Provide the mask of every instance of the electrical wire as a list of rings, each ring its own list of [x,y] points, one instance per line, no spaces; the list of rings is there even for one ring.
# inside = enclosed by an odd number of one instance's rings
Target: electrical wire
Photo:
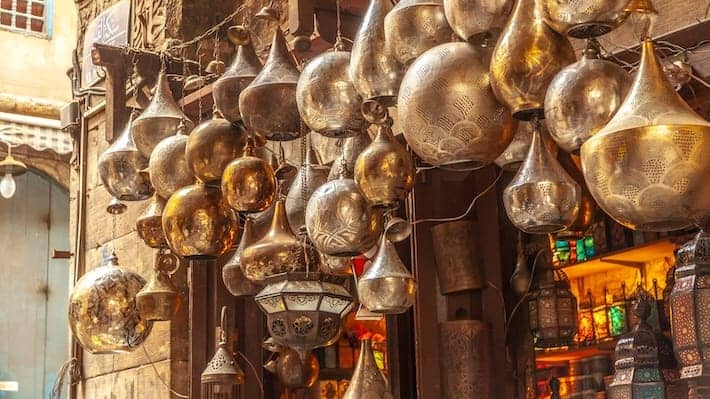
[[[253,373],[257,381],[261,394],[262,399],[265,396],[263,384],[255,367],[243,353],[239,351],[237,351],[238,355],[245,361]]]
[[[185,399],[190,399],[188,395],[185,395],[173,390],[160,374],[154,362],[148,352],[144,344],[141,345],[145,355],[153,369],[156,375],[163,385],[174,395],[180,398]]]
[[[504,340],[506,342],[509,331],[510,325],[515,315],[521,306],[528,297],[530,295],[530,291],[532,287],[532,283],[534,279],[538,260],[540,255],[544,253],[545,249],[540,249],[535,256],[531,270],[530,277],[526,291],[514,307],[511,312],[507,317],[505,322],[504,333]],[[504,311],[504,315],[508,312]],[[504,308],[505,310],[505,303]]]

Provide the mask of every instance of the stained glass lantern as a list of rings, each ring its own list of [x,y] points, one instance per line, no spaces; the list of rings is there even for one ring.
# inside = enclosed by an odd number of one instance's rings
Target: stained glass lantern
[[[710,394],[708,387],[710,379],[710,236],[702,229],[694,239],[681,247],[676,254],[676,265],[675,284],[670,297],[671,330],[673,339],[674,351],[680,364],[681,379],[689,379],[690,390],[689,397],[694,398],[704,397],[695,395]],[[702,388],[707,390],[697,394]]]
[[[569,281],[563,271],[551,267],[551,252],[547,250],[540,256],[541,268],[540,279],[536,289],[532,292],[529,302],[529,315],[531,331],[536,340],[535,345],[540,348],[566,346],[572,342],[577,332],[577,300],[571,292]]]
[[[315,348],[330,345],[339,339],[341,321],[353,308],[354,300],[349,292],[344,286],[345,278],[316,272],[291,272],[266,277],[266,287],[254,297],[256,302],[266,315],[269,333],[276,343],[289,347],[297,351],[304,359],[308,352]]]
[[[593,315],[593,300],[591,290],[586,293],[587,298],[584,302],[580,304],[578,315],[578,328],[576,341],[580,343],[586,343],[594,341],[596,339]]]
[[[595,332],[595,339],[602,340],[610,337],[609,325],[608,312],[608,308],[606,304],[600,305],[594,308],[593,315],[594,326]]]
[[[611,336],[614,337],[620,336],[628,332],[627,323],[626,301],[624,299],[615,300],[615,301],[608,309],[608,313],[609,331]]]

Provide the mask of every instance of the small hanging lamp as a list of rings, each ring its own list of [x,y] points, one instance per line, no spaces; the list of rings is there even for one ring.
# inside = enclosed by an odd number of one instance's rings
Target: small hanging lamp
[[[429,49],[451,41],[453,36],[453,32],[446,19],[442,2],[441,0],[402,0],[396,4],[391,11],[387,13],[384,23],[385,42],[388,47],[388,52],[394,56],[397,61],[403,65],[408,65]]]
[[[239,108],[246,128],[250,131],[257,132],[269,140],[278,141],[289,141],[303,136],[305,132],[301,127],[301,122],[296,99],[296,88],[300,73],[288,49],[283,33],[280,28],[277,27],[268,58],[262,70],[246,89],[242,91],[239,97]]]
[[[567,38],[554,31],[543,20],[540,0],[517,0],[514,9],[497,43],[491,59],[491,84],[496,97],[510,109],[514,118],[521,120],[531,120],[536,116],[542,119],[545,96],[549,83],[561,69],[575,61],[574,50]]]
[[[230,341],[228,333],[227,316],[227,307],[223,306],[221,312],[221,321],[219,331],[219,341],[216,346],[216,351],[212,358],[203,371],[200,378],[202,387],[202,399],[235,399],[238,397],[237,386],[243,384],[245,379],[245,375],[236,361],[232,350],[230,347]]]
[[[151,183],[155,189],[157,194],[163,198],[168,198],[176,191],[181,188],[194,183],[195,179],[185,157],[185,150],[188,139],[187,125],[184,121],[179,124],[176,134],[166,138],[159,142],[154,148],[149,160],[148,167]]]
[[[502,30],[513,6],[513,0],[443,0],[445,15],[449,24],[455,33],[462,39],[471,43],[481,43]]]
[[[177,288],[173,283],[170,276],[178,270],[179,266],[179,258],[173,254],[165,253],[161,251],[156,258],[153,274],[148,282],[136,295],[136,302],[139,313],[143,319],[151,321],[167,321],[172,319],[177,313],[180,307],[182,300],[181,294]]]
[[[364,100],[375,100],[386,106],[394,105],[401,80],[404,72],[402,66],[389,51],[386,43],[384,23],[386,14],[392,10],[393,6],[391,0],[371,0],[354,41],[349,68],[351,78],[357,91]]]
[[[133,139],[138,150],[146,159],[149,159],[154,148],[159,142],[175,133],[178,129],[180,123],[184,121],[190,131],[193,125],[178,106],[173,97],[165,71],[161,69],[155,88],[155,93],[149,104],[137,118],[131,124]]]
[[[232,63],[227,69],[213,85],[213,95],[216,108],[229,122],[236,123],[242,119],[239,107],[239,96],[244,89],[252,82],[262,69],[262,65],[257,56],[249,32],[245,26],[234,26],[229,28],[228,33],[229,40],[236,46],[236,55]]]
[[[116,198],[122,201],[140,201],[149,198],[153,192],[148,175],[144,170],[148,165],[148,159],[138,151],[131,132],[132,115],[123,131],[115,140],[101,155],[98,163],[99,175],[107,191]]]
[[[360,356],[347,389],[341,399],[395,399],[390,391],[389,384],[381,370],[378,367],[372,349],[372,342],[368,339],[361,340]]]
[[[253,224],[253,218],[247,217],[244,222],[241,240],[233,255],[222,268],[222,277],[227,290],[234,296],[253,296],[263,289],[263,285],[251,281],[245,277],[242,267],[241,256],[245,248],[258,241],[259,237],[255,234]]]
[[[525,161],[513,179],[503,192],[503,200],[508,217],[516,228],[530,234],[545,234],[563,231],[575,221],[579,211],[581,195],[581,188],[565,171],[556,159],[552,157],[547,148],[542,142],[538,125],[533,130],[532,143]]]
[[[221,186],[222,193],[226,201],[237,212],[261,212],[272,206],[277,190],[277,183],[274,171],[269,163],[261,158],[254,155],[253,141],[249,139],[242,157],[238,158],[227,165],[222,175]]]
[[[6,143],[8,149],[6,157],[0,161],[0,173],[3,177],[0,181],[0,195],[4,198],[8,199],[15,195],[16,188],[16,184],[14,180],[14,176],[18,176],[24,174],[28,169],[24,163],[14,158],[11,153],[12,149],[10,144]]]
[[[154,194],[146,210],[140,215],[136,221],[136,230],[140,238],[151,248],[166,248],[167,244],[162,227],[162,215],[166,202],[164,199],[156,194]]]
[[[532,141],[533,123],[525,122],[519,122],[513,139],[505,150],[495,159],[495,164],[504,170],[514,172],[518,170],[526,158]],[[557,157],[559,149],[554,140],[550,137],[545,124],[539,125],[541,136],[543,142],[550,152],[553,158]]]
[[[290,195],[287,196],[285,203],[286,211],[290,225],[297,234],[305,233],[305,212],[308,201],[314,191],[327,181],[329,171],[327,167],[321,165],[313,148],[310,140],[308,140],[305,159],[299,170],[299,172],[289,189]]]
[[[523,241],[523,232],[518,230],[518,235],[516,249],[516,261],[515,268],[510,279],[510,285],[515,294],[519,296],[525,295],[531,287],[532,276],[528,266],[528,258],[525,252],[525,249]]]
[[[185,148],[185,158],[195,177],[207,184],[219,184],[226,166],[241,155],[247,140],[246,131],[238,124],[233,124],[222,117],[216,110],[212,119],[204,122],[196,127],[189,136]]]
[[[580,1],[564,0],[543,0],[541,4],[542,12],[546,23],[561,34],[576,38],[588,38],[600,36],[608,33],[620,26],[629,15],[625,10],[630,0],[584,0]]]
[[[340,178],[341,170],[342,169],[343,176],[350,179],[354,179],[354,166],[358,156],[370,145],[372,141],[366,129],[363,129],[356,135],[343,140],[340,152],[333,162],[328,175],[327,181],[331,181]]]
[[[110,201],[106,208],[107,213],[111,214],[112,215],[116,215],[123,214],[127,210],[127,206],[123,202],[112,196]]]
[[[360,302],[371,312],[389,314],[400,314],[405,312],[413,305],[416,288],[416,283],[413,277],[401,261],[393,244],[384,234],[380,241],[380,246],[371,264],[358,281],[357,288]]]

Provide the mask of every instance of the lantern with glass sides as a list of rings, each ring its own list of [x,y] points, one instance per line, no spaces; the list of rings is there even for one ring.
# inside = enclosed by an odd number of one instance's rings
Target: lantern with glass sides
[[[330,345],[338,339],[341,331],[341,321],[353,307],[355,301],[345,285],[346,278],[315,272],[292,272],[274,275],[266,278],[266,287],[255,296],[255,300],[267,317],[268,330],[275,342],[296,350],[303,359],[309,351],[315,348]]]
[[[578,325],[576,341],[583,344],[594,342],[596,338],[593,314],[593,300],[591,290],[588,289],[585,300],[580,303],[578,313]]]

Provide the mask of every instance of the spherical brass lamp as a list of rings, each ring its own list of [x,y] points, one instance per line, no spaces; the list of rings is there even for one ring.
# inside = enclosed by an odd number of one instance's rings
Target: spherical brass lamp
[[[194,183],[195,179],[193,173],[186,160],[185,154],[185,150],[188,139],[187,125],[181,122],[176,134],[166,138],[159,142],[153,150],[148,165],[148,169],[150,177],[151,183],[155,189],[157,194],[163,198],[168,198],[176,191],[181,188]]]
[[[474,1],[466,0],[443,0],[443,4],[446,17],[451,27],[458,36],[465,41],[482,43],[493,32],[500,31],[504,26],[513,5],[513,0],[478,0]]]
[[[140,215],[136,221],[136,230],[140,238],[151,248],[163,248],[167,247],[167,243],[165,239],[165,235],[162,228],[162,215],[166,202],[166,200],[157,195],[153,195],[152,199],[145,211]]]
[[[246,147],[242,157],[238,158],[227,165],[222,176],[221,183],[222,194],[227,202],[236,212],[260,212],[266,210],[273,203],[277,188],[277,183],[273,168],[261,158],[255,156],[253,146],[250,142]]]
[[[248,136],[240,124],[234,124],[221,117],[216,111],[212,119],[206,121],[196,127],[189,136],[185,148],[185,159],[195,177],[208,184],[219,184],[226,166],[241,155]]]
[[[579,1],[567,0],[542,0],[541,6],[546,23],[558,32],[576,38],[586,38],[600,36],[610,32],[620,26],[629,15],[625,10],[629,0],[583,0]]]
[[[398,2],[392,10],[386,15],[384,24],[385,34],[385,42],[388,47],[388,52],[393,55],[398,62],[404,65],[408,65],[429,49],[448,42],[452,40],[453,32],[445,17],[443,5],[441,0],[403,0]]]

